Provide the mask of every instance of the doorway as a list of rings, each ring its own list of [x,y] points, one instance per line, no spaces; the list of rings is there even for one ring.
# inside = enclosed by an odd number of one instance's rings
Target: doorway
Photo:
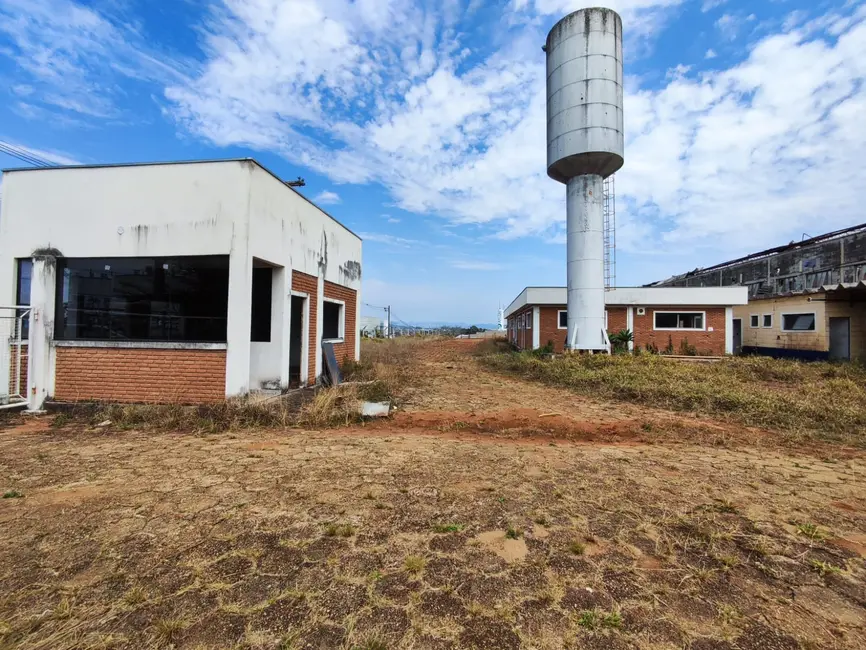
[[[291,295],[291,321],[289,341],[289,381],[290,387],[299,387],[306,379],[306,365],[304,361],[306,322],[306,297]]]
[[[733,319],[733,354],[738,355],[742,354],[742,319]]]
[[[829,358],[832,360],[850,360],[850,317],[830,317],[829,322]]]

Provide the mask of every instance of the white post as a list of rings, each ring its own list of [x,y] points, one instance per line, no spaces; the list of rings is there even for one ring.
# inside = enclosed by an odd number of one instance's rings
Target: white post
[[[251,342],[252,263],[252,259],[248,254],[247,241],[237,237],[229,261],[229,277],[227,330],[226,378],[225,376],[226,397],[230,397],[247,394],[249,389]]]
[[[725,314],[725,354],[734,354],[733,324],[733,307],[726,307]]]
[[[41,411],[45,401],[53,391],[53,383],[51,359],[51,345],[54,333],[56,282],[56,257],[48,255],[33,257],[30,302],[31,306],[28,351],[28,375],[27,387],[28,411],[33,412]]]
[[[360,359],[361,335],[360,336],[361,324],[361,309],[362,305],[361,296],[361,287],[359,281],[356,291],[355,323],[355,348],[354,353],[356,362]]]
[[[291,320],[291,270],[285,267],[275,267],[272,272],[272,296],[271,335],[272,341],[276,341],[279,346],[277,353],[280,359],[280,385],[283,391],[289,388],[289,363]]]
[[[316,340],[311,343],[315,346],[315,379],[318,382],[322,374],[323,366],[323,356],[321,347],[323,328],[323,313],[324,291],[324,269],[320,266],[317,285],[316,304],[317,315],[316,330]]]
[[[632,334],[632,339],[628,343],[628,347],[629,351],[634,351],[634,307],[630,306],[627,309],[627,328]]]
[[[533,306],[533,349],[538,349],[541,347],[540,336],[540,306]]]

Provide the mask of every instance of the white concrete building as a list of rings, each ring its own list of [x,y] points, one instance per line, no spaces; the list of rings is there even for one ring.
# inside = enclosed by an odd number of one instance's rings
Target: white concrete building
[[[60,400],[161,401],[201,402],[241,395],[262,388],[287,388],[290,384],[314,382],[323,372],[322,340],[333,341],[338,359],[357,358],[360,349],[356,315],[360,309],[361,239],[253,159],[217,161],[66,167],[4,170],[4,197],[0,211],[0,305],[11,306],[29,301],[26,396],[34,409],[50,397]]]

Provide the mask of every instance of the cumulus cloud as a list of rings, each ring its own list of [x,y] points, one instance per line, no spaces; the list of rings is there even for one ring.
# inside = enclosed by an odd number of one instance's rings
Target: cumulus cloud
[[[214,20],[207,40],[209,60],[202,75],[189,85],[168,89],[180,123],[214,142],[272,148],[342,182],[383,182],[403,210],[441,215],[456,223],[489,223],[503,239],[536,234],[555,239],[561,232],[564,190],[545,176],[544,58],[538,53],[539,32],[530,27],[487,56],[467,58],[446,17],[398,0],[386,3],[371,16],[355,5],[325,14],[311,1],[303,22],[283,20],[277,0],[233,1],[233,12]],[[679,65],[662,88],[630,88],[625,99],[627,134],[626,166],[618,176],[622,228],[648,233],[653,246],[724,241],[735,248],[744,231],[767,242],[776,232],[796,229],[820,215],[838,225],[855,220],[864,129],[854,117],[866,102],[861,53],[866,47],[866,30],[861,19],[848,20],[834,40],[804,29],[768,36],[753,46],[745,61],[733,68],[704,74]],[[564,0],[538,0],[514,4],[515,10],[558,14],[574,7]],[[677,3],[633,0],[616,7],[625,13],[662,9]],[[396,16],[415,15],[416,32],[395,35],[388,27]],[[295,29],[316,34],[298,50]],[[830,200],[836,210],[820,210],[820,203]]]
[[[333,205],[341,203],[341,197],[334,192],[324,190],[318,194],[313,198],[313,202],[320,205]]]
[[[165,111],[182,130],[219,146],[245,146],[275,153],[339,182],[383,184],[398,209],[440,216],[452,224],[481,224],[498,238],[533,236],[558,242],[564,218],[564,188],[546,177],[543,38],[553,18],[584,4],[573,0],[513,0],[497,21],[484,24],[484,39],[465,29],[464,20],[478,11],[478,3],[399,0],[223,0],[200,27],[202,58],[195,66],[155,56],[131,27],[68,0],[0,0],[0,30],[12,43],[0,53],[22,63],[18,97],[46,102],[78,115],[100,115],[116,111],[111,80],[122,74],[157,83],[164,89]],[[625,91],[626,165],[617,175],[619,244],[627,250],[658,254],[708,246],[722,254],[778,243],[781,233],[818,232],[862,220],[863,189],[861,163],[866,153],[865,11],[852,5],[841,14],[828,14],[811,22],[801,13],[740,50],[742,58],[727,69],[708,71],[694,61],[680,61],[651,85],[642,78],[630,78]],[[622,0],[613,4],[628,25],[627,38],[644,38],[681,6],[680,0]],[[745,43],[743,26],[751,19],[731,13],[723,25]],[[367,241],[405,247],[412,241],[372,232]],[[116,60],[103,80],[106,59]]]

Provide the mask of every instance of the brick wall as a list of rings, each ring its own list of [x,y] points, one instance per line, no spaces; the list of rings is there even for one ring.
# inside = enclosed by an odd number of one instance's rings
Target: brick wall
[[[725,307],[708,308],[702,307],[647,307],[645,316],[638,316],[635,307],[633,334],[635,347],[644,348],[647,344],[654,343],[661,351],[667,347],[669,335],[673,343],[675,353],[679,353],[681,342],[685,339],[700,352],[706,352],[716,355],[723,355],[725,351]],[[702,311],[706,313],[706,328],[712,327],[715,331],[653,331],[654,310],[665,311]],[[558,329],[558,310],[565,310],[565,305],[541,307],[540,320],[540,345],[544,345],[551,339],[554,343],[554,349],[558,354],[565,350],[566,329]],[[627,327],[627,308],[611,307],[608,310],[608,333],[615,333]]]
[[[627,307],[609,307],[607,310],[607,330],[609,335],[620,331],[627,328]]]
[[[132,348],[56,347],[56,372],[54,398],[63,401],[104,401],[134,403],[153,402],[199,403],[225,400],[226,350],[197,350]]]
[[[324,297],[343,301],[345,305],[344,343],[334,344],[335,356],[341,365],[350,359],[355,360],[356,320],[356,314],[357,302],[356,291],[347,288],[340,285],[325,281],[324,286]]]
[[[725,355],[725,307],[646,307],[646,315],[638,316],[636,308],[634,318],[634,346],[643,348],[650,343],[654,343],[661,351],[668,347],[669,339],[673,344],[675,354],[679,354],[681,342],[685,340],[696,348],[698,352],[709,353],[713,355]],[[654,316],[654,311],[702,311],[706,313],[705,331],[677,331],[653,330]],[[713,328],[712,333],[708,328]]]
[[[308,371],[308,384],[314,384],[316,380],[316,355],[317,303],[318,281],[316,277],[293,270],[292,273],[292,290],[308,294],[309,298],[309,309],[308,338],[309,342]]]
[[[566,306],[556,307],[540,307],[540,335],[539,340],[541,347],[552,341],[555,353],[564,353],[567,330],[558,328],[558,311]]]
[[[28,352],[29,346],[25,344],[21,346],[21,354],[20,363],[21,367],[20,380],[18,391],[22,396],[27,397],[28,383]],[[10,344],[10,365],[9,388],[9,395],[15,394],[15,380],[18,364],[17,344]]]

